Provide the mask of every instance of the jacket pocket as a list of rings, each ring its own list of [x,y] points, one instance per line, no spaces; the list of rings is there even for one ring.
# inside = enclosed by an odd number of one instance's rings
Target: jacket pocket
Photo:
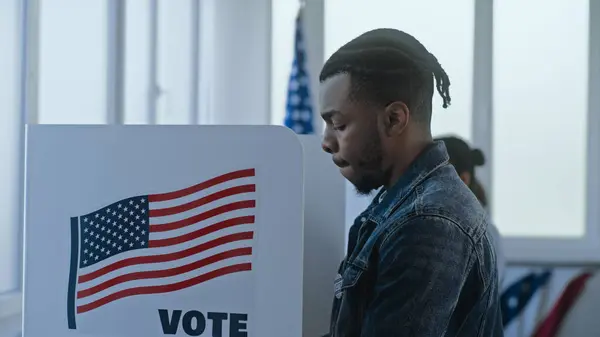
[[[345,292],[348,288],[352,288],[356,286],[361,276],[364,272],[364,269],[356,265],[348,262],[342,276],[343,279],[340,291]]]
[[[337,312],[335,312],[335,318],[331,327],[332,337],[337,337],[356,336],[360,330],[363,307],[364,303],[361,294],[361,278],[365,272],[365,269],[351,263],[346,264],[341,276],[341,284],[336,291],[336,300],[338,301]]]

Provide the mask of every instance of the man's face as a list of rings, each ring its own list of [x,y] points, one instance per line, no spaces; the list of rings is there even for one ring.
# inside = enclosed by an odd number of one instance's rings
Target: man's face
[[[379,112],[366,104],[353,101],[349,99],[349,95],[351,87],[351,77],[345,73],[330,78],[321,84],[319,97],[322,117],[326,123],[322,146],[324,150],[332,155],[332,160],[340,169],[341,174],[354,185],[359,194],[368,194],[385,183],[385,173],[382,166],[384,153],[382,146],[381,129],[378,116]]]

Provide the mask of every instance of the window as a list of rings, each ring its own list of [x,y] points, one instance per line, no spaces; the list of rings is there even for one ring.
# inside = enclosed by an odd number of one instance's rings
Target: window
[[[93,124],[106,122],[107,98],[107,19],[108,7],[106,0],[45,0],[39,2],[40,9],[39,44],[39,109],[38,113],[39,123],[66,124]]]
[[[430,52],[436,56],[450,77],[452,104],[447,109],[443,109],[441,99],[438,94],[434,94],[434,106],[432,128],[434,135],[452,133],[471,140],[471,117],[474,26],[474,0],[462,0],[450,1],[428,0],[415,1],[405,0],[373,0],[369,1],[351,0],[327,0],[325,4],[325,54],[327,58],[348,41],[367,31],[378,28],[395,28],[406,32],[416,37]]]
[[[18,199],[20,184],[19,185],[20,156],[21,118],[19,108],[20,36],[20,0],[0,1],[0,43],[3,47],[3,51],[0,55],[0,105],[0,128],[2,128],[2,136],[0,140],[0,157],[2,161],[0,168],[0,204],[2,208],[0,215],[0,293],[9,291],[19,287],[19,260],[18,256],[19,244],[19,204]]]
[[[558,1],[534,0],[530,1],[505,0],[494,2],[494,29],[493,134],[492,207],[494,218],[502,233],[509,236],[571,238],[583,237],[586,229],[586,167],[588,64],[588,26],[589,4],[588,0]]]

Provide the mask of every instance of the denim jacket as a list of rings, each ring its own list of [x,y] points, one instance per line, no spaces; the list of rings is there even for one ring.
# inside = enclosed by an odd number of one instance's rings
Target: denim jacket
[[[503,335],[499,303],[497,270],[493,242],[487,230],[487,215],[476,198],[458,176],[455,170],[448,162],[445,144],[438,142],[431,145],[414,161],[398,183],[387,191],[380,191],[368,208],[358,216],[350,230],[346,257],[340,266],[334,286],[335,292],[329,337],[498,337]]]

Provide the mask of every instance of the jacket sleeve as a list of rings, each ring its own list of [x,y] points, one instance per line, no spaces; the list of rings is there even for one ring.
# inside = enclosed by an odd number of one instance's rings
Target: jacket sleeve
[[[504,249],[501,236],[496,226],[495,226],[490,222],[488,226],[488,232],[490,235],[495,249],[497,265],[498,283],[500,285],[502,285],[506,264],[506,260],[504,252]]]
[[[377,279],[372,300],[366,313],[361,334],[362,337],[408,336],[415,337],[444,337],[451,316],[458,300],[462,286],[473,263],[473,247],[467,235],[455,224],[443,218],[435,216],[417,216],[408,221],[391,229],[382,242],[379,249]]]

